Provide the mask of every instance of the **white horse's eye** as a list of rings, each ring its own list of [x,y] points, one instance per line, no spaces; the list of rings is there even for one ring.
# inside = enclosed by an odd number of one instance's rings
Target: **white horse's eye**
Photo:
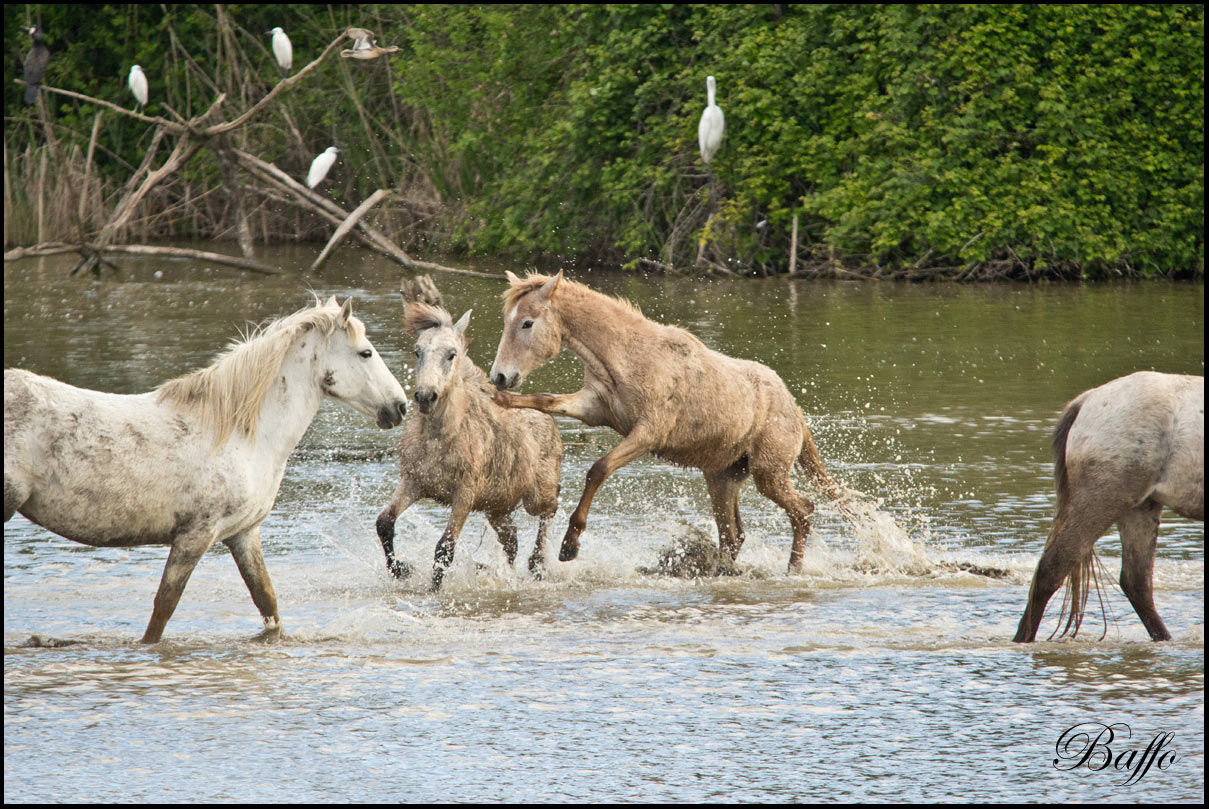
[[[456,355],[456,350],[450,350],[447,355],[447,361],[452,362]]]
[[[373,356],[373,352],[372,349],[366,349],[359,352],[359,356],[367,359]]]

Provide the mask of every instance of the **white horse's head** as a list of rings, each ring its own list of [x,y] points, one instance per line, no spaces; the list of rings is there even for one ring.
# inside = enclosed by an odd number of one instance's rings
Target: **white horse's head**
[[[468,343],[465,334],[471,312],[467,310],[455,325],[447,310],[420,302],[408,303],[405,315],[405,327],[415,339],[416,375],[414,398],[421,412],[427,414],[432,413],[452,383],[459,379],[462,360],[465,356]]]
[[[326,340],[319,341],[316,356],[316,370],[320,376],[320,385],[324,394],[340,401],[375,421],[380,428],[388,429],[400,424],[406,411],[405,392],[366,336],[364,324],[351,314],[352,299],[348,298],[341,307],[333,295],[323,307],[337,310],[336,327]]]

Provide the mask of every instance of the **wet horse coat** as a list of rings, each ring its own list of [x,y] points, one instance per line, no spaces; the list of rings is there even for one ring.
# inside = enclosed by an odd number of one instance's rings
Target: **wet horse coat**
[[[800,409],[778,374],[760,363],[732,358],[712,350],[686,330],[649,321],[632,305],[558,276],[532,275],[523,280],[508,272],[511,286],[505,297],[505,326],[491,374],[500,406],[532,408],[575,418],[592,426],[607,425],[625,438],[592,466],[560,551],[561,560],[574,559],[595,491],[612,472],[644,454],[653,453],[672,462],[703,470],[722,547],[734,560],[745,538],[738,510],[739,489],[750,475],[760,491],[788,513],[794,534],[788,569],[800,571],[814,505],[796,490],[790,475],[796,462],[834,500],[847,494],[826,472]],[[584,361],[584,385],[578,392],[567,395],[534,394],[522,395],[507,392],[536,367],[557,355],[562,348],[568,348]]]
[[[143,642],[158,642],[195,565],[215,541],[227,544],[269,632],[281,628],[275,595],[263,561],[259,527],[272,507],[288,458],[326,396],[342,401],[387,428],[399,424],[405,409],[403,390],[365,336],[364,325],[351,315],[350,300],[341,308],[332,300],[279,320],[231,348],[208,367],[172,381],[149,393],[122,395],[82,389],[23,370],[4,370],[4,520],[18,511],[37,524],[74,541],[103,548],[166,544],[171,548]]]
[[[517,533],[511,515],[522,502],[527,512],[540,518],[537,537],[528,567],[538,573],[543,563],[544,538],[548,523],[557,509],[563,445],[552,417],[532,411],[501,409],[494,404],[486,376],[466,354],[469,311],[455,325],[445,309],[414,301],[407,306],[405,317],[408,331],[416,338],[417,369],[414,395],[418,411],[407,424],[399,444],[401,477],[390,502],[377,519],[377,529],[389,569],[397,578],[407,571],[394,555],[394,527],[399,515],[418,499],[429,498],[451,508],[448,524],[436,547],[432,583],[436,590],[453,558],[456,540],[470,511],[483,512],[498,536],[511,567],[517,554]]]
[[[1171,639],[1154,605],[1152,579],[1160,512],[1165,506],[1190,519],[1204,520],[1204,377],[1138,372],[1112,381],[1075,397],[1064,409],[1053,440],[1058,510],[1031,585],[1028,600],[1014,640],[1021,643],[1034,641],[1048,600],[1068,578],[1071,593],[1070,614],[1064,632],[1077,633],[1094,571],[1094,545],[1115,521],[1119,526],[1123,549],[1120,585],[1154,641]]]

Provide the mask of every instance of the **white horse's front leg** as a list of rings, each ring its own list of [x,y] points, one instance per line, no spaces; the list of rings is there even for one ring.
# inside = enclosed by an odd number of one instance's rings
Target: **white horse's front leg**
[[[193,570],[213,541],[210,537],[202,535],[183,535],[174,539],[154,602],[153,613],[142,640],[143,643],[156,643],[160,641],[166,624],[174,612],[184,588]]]
[[[230,550],[241,575],[264,622],[266,638],[276,638],[282,630],[275,593],[264,563],[260,535],[260,524],[247,531],[224,540]]]

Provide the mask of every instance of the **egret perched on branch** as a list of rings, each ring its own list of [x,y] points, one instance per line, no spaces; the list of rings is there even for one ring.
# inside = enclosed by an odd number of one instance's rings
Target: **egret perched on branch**
[[[288,74],[292,67],[292,45],[288,37],[281,27],[276,27],[265,33],[272,34],[272,47],[273,53],[278,64],[283,71]]]
[[[142,68],[136,64],[132,66],[129,74],[128,85],[134,95],[139,106],[145,107],[148,100],[148,83]]]
[[[707,165],[719,148],[723,139],[725,124],[723,112],[715,103],[716,85],[714,76],[707,76],[707,93],[708,103],[702,115],[699,125],[699,143],[702,159]]]
[[[24,103],[28,105],[36,104],[38,88],[44,76],[48,64],[50,53],[43,41],[43,35],[37,26],[33,26],[26,29],[33,38],[33,47],[26,56],[24,63],[24,79],[27,84],[24,95]]]
[[[334,163],[337,157],[337,152],[343,151],[333,146],[328,148],[314,159],[308,172],[306,183],[308,187],[313,189],[324,179]]]

